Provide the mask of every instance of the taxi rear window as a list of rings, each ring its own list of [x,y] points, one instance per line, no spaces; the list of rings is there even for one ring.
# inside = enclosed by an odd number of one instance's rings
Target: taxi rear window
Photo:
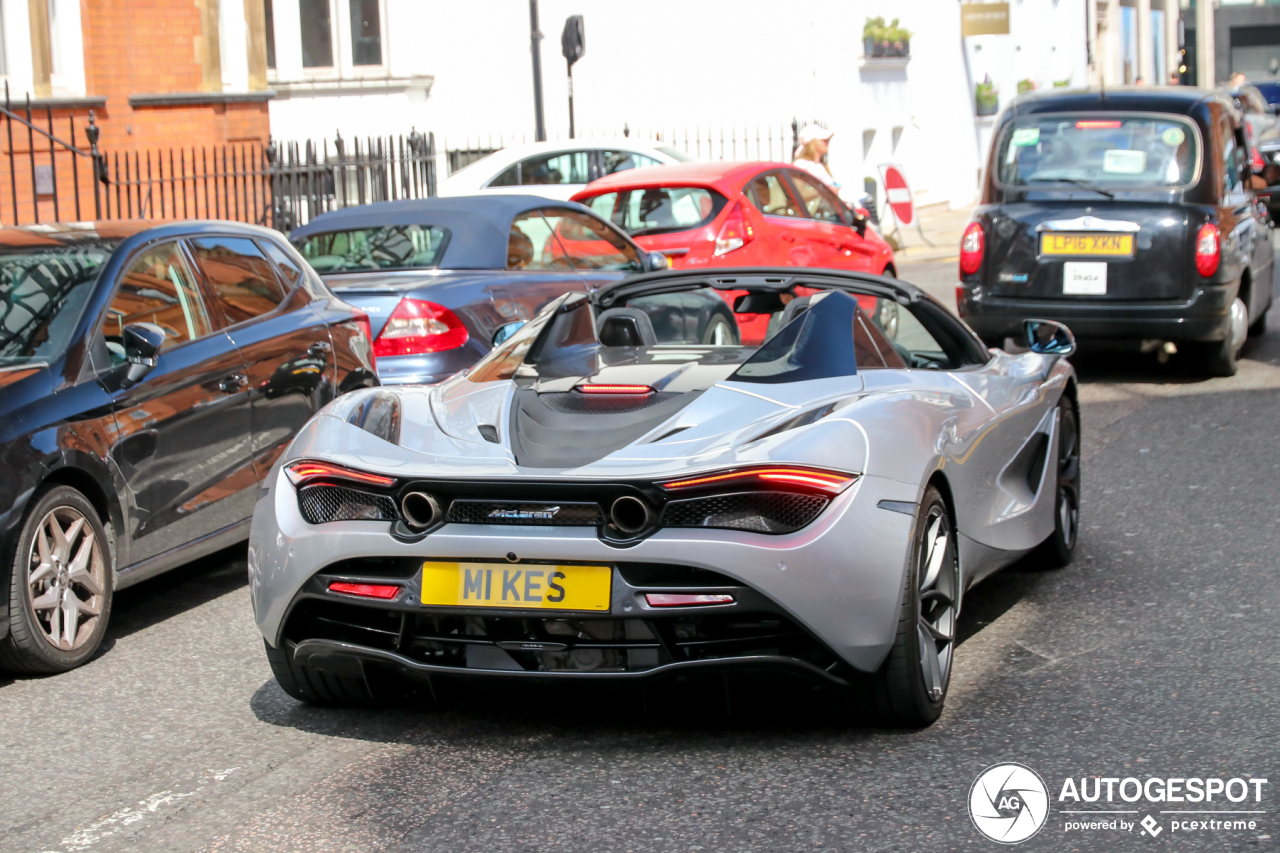
[[[1197,179],[1200,140],[1194,124],[1183,117],[1159,115],[1125,115],[1105,114],[1037,115],[1020,117],[1005,126],[998,141],[997,177],[1000,185],[1071,189],[1075,186],[1114,189],[1170,189],[1190,186]]]

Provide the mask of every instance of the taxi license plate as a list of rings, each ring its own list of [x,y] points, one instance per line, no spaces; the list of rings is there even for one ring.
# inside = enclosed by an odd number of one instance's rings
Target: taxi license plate
[[[421,604],[433,606],[456,606],[587,611],[609,611],[611,602],[612,568],[604,565],[515,565],[508,563],[455,562],[427,562],[422,565]]]
[[[1041,254],[1057,256],[1082,256],[1127,257],[1133,255],[1134,239],[1133,234],[1097,233],[1070,233],[1048,232],[1041,235]]]

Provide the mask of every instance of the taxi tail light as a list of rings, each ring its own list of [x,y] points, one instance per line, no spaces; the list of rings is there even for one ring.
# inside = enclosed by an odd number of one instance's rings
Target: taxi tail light
[[[1122,125],[1121,120],[1078,120],[1074,126],[1078,129],[1119,129]]]
[[[405,298],[398,303],[374,343],[373,349],[376,357],[385,357],[429,353],[456,349],[465,345],[469,338],[466,328],[456,314],[444,306],[425,300]]]
[[[368,355],[370,368],[376,372],[376,356],[371,322],[367,314],[363,312],[355,312],[355,321],[358,328],[362,331],[365,340],[368,345]]]
[[[1210,222],[1201,226],[1196,239],[1195,266],[1200,275],[1206,277],[1212,276],[1217,270],[1220,262],[1220,232],[1217,226]]]
[[[682,594],[660,593],[649,593],[645,595],[646,603],[651,607],[678,607],[732,604],[734,600],[733,596],[728,594]]]
[[[398,585],[372,584],[340,582],[331,582],[328,587],[329,591],[362,597],[386,600],[395,598],[402,588]]]
[[[396,483],[395,478],[357,470],[326,462],[302,460],[285,465],[285,474],[297,489],[319,482],[342,482],[382,488],[389,488]]]
[[[752,468],[719,472],[714,472],[662,483],[662,488],[668,491],[718,490],[737,491],[744,487],[768,490],[787,491],[798,491],[833,496],[842,492],[857,479],[858,475],[820,469],[783,466],[763,466]]]
[[[981,266],[984,252],[985,237],[982,225],[977,221],[969,223],[965,230],[961,240],[959,267],[962,275],[971,275],[977,272]]]
[[[745,213],[740,202],[736,202],[725,219],[715,239],[714,256],[722,256],[743,247],[753,239],[754,235],[752,227],[746,218]]]

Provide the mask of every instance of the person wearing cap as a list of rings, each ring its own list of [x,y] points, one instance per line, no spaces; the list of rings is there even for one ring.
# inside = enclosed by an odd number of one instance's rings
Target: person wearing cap
[[[833,188],[838,190],[839,185],[823,161],[828,151],[833,132],[815,124],[808,124],[799,133],[793,161],[794,166],[812,174]]]

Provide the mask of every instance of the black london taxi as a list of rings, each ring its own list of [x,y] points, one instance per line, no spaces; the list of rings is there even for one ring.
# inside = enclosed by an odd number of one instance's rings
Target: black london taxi
[[[1035,316],[1068,324],[1082,346],[1182,350],[1210,375],[1232,375],[1247,334],[1262,334],[1273,295],[1274,257],[1269,220],[1254,191],[1262,184],[1252,173],[1243,118],[1227,96],[1186,86],[1032,92],[1016,98],[997,122],[980,202],[961,240],[958,312],[989,344],[999,346],[1006,336],[1021,337],[1021,321]]]

